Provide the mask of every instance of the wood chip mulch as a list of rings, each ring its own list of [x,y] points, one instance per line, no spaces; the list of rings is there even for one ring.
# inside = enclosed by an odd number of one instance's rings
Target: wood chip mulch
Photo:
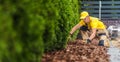
[[[40,62],[109,62],[109,57],[111,56],[107,54],[107,47],[99,46],[97,46],[93,44],[87,44],[79,40],[75,40],[77,41],[70,42],[68,43],[65,49],[57,51],[49,52],[50,53],[45,53],[42,58],[42,61]]]

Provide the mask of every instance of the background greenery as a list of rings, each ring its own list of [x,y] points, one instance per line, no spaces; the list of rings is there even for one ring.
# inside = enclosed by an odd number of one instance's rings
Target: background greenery
[[[46,52],[52,51],[64,48],[66,44],[68,35],[70,30],[73,26],[79,22],[79,9],[78,0],[18,0],[0,0],[0,62],[40,62],[40,59],[43,53]]]

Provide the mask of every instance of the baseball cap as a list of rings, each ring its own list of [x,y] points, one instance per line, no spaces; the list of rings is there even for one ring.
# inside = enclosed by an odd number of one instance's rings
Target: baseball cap
[[[87,11],[83,11],[82,13],[81,11],[80,18],[81,19],[83,19],[87,17],[85,16],[89,16],[89,15]]]

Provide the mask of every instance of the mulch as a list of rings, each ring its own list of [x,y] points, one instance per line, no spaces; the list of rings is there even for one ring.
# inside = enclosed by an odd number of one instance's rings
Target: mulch
[[[40,62],[109,62],[109,57],[111,56],[107,54],[107,47],[99,46],[98,46],[95,44],[87,44],[81,41],[82,40],[77,40],[75,41],[69,42],[66,47],[65,49],[51,52],[47,53],[45,53],[42,57],[42,61]]]

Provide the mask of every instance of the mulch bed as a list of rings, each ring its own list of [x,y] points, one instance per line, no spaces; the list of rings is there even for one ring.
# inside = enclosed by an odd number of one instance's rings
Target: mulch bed
[[[107,53],[107,47],[99,46],[94,45],[96,44],[87,44],[79,40],[75,40],[77,41],[69,42],[65,49],[57,51],[49,52],[50,53],[45,53],[42,58],[42,62],[109,62],[109,55]]]

